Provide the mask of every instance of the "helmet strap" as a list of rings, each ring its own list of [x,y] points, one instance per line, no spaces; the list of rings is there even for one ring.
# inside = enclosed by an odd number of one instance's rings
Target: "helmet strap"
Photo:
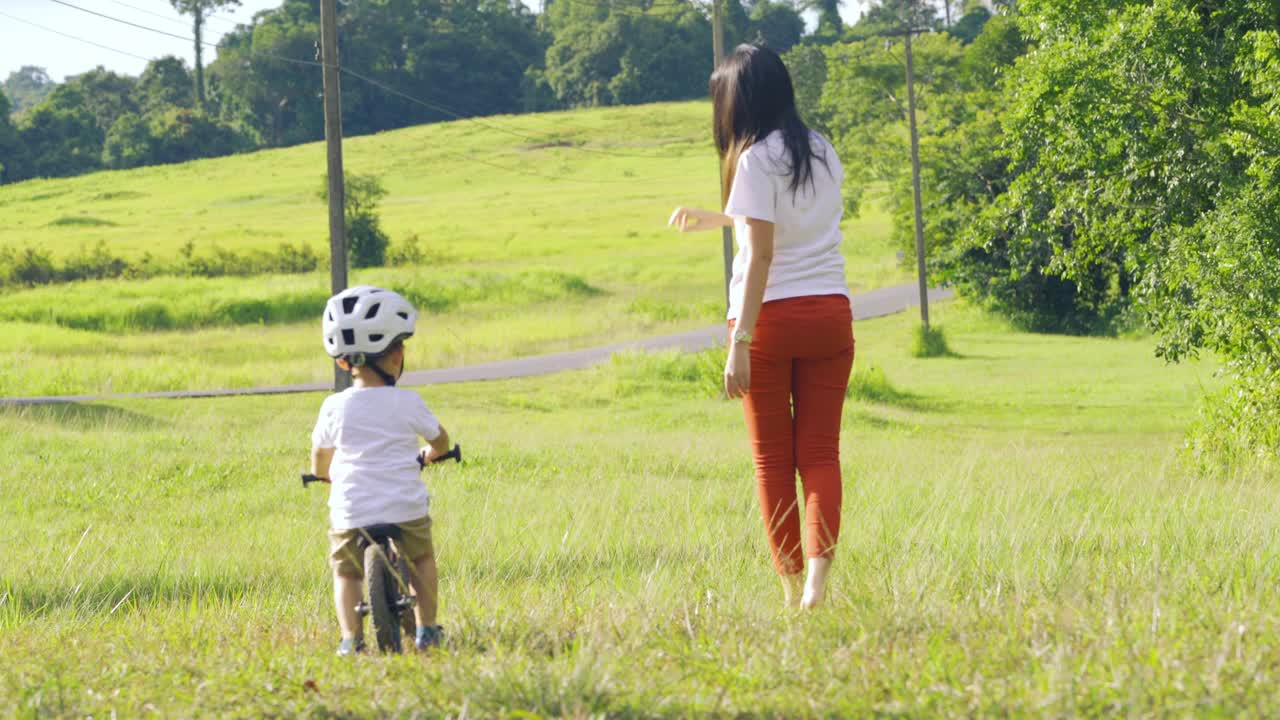
[[[379,366],[375,360],[366,366],[372,369],[387,386],[396,386],[397,378],[388,373]]]

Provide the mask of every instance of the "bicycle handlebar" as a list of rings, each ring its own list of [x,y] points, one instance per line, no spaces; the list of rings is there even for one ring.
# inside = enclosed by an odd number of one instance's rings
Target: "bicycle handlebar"
[[[462,460],[462,454],[460,444],[455,444],[452,450],[432,460],[430,464],[437,464],[445,462],[451,459],[461,464]],[[421,467],[425,469],[425,463],[421,454],[419,454],[417,459]]]
[[[432,460],[430,464],[438,464],[453,460],[458,463],[462,463],[462,454],[460,444],[455,444],[452,450]],[[330,483],[330,479],[317,476],[313,474],[302,474],[302,483],[304,488],[310,484],[315,482]],[[420,453],[416,458],[421,468],[425,468],[426,465]]]

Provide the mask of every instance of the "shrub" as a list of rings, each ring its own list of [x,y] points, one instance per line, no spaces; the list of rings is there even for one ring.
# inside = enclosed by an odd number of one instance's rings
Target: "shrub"
[[[954,355],[948,347],[943,330],[938,326],[925,327],[923,324],[915,327],[911,351],[913,356],[919,358],[929,358],[946,357]]]

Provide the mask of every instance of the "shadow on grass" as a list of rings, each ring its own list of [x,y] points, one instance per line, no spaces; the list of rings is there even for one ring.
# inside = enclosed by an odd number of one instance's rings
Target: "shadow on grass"
[[[167,424],[151,416],[107,405],[71,403],[52,403],[36,405],[18,405],[0,404],[0,418],[21,420],[55,426],[60,429],[87,431],[109,428],[116,430],[147,430],[163,427]]]

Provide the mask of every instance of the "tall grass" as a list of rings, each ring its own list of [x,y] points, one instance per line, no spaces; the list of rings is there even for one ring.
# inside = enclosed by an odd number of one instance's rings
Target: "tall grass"
[[[315,322],[329,295],[325,277],[313,274],[304,276],[269,276],[253,278],[166,278],[126,283],[111,281],[82,283],[67,287],[48,287],[0,298],[0,320],[55,325],[72,329],[114,333],[192,330],[207,328]],[[400,292],[425,313],[443,313],[469,304],[491,307],[517,307],[542,302],[589,297],[601,293],[580,276],[552,270],[532,270],[509,272],[448,269],[379,270],[365,276]]]
[[[7,459],[0,469],[0,542],[23,559],[0,567],[0,706],[20,715],[405,715],[734,716],[1263,715],[1280,700],[1280,604],[1274,590],[1280,578],[1280,520],[1274,512],[1275,468],[1241,465],[1207,474],[1182,462],[1182,434],[1213,368],[1164,367],[1144,341],[1028,336],[966,309],[943,305],[950,341],[962,357],[941,363],[910,357],[907,318],[858,323],[859,366],[881,368],[872,384],[920,399],[903,405],[856,392],[846,408],[844,522],[828,608],[806,617],[784,613],[758,520],[740,408],[707,386],[718,377],[718,355],[626,355],[598,368],[563,376],[423,390],[424,396],[470,453],[464,466],[429,469],[447,647],[433,656],[338,660],[325,556],[325,494],[297,484],[320,396],[0,409]]]

